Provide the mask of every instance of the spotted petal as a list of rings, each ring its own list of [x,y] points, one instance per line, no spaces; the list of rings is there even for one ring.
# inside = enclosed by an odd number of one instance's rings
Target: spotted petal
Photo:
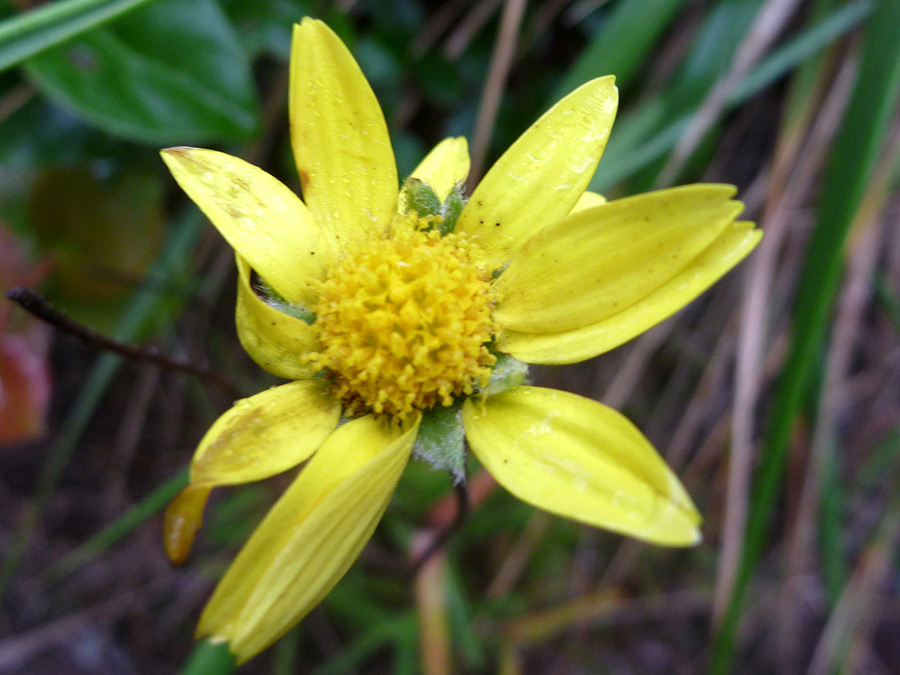
[[[470,446],[477,457],[498,482],[519,498],[537,507],[578,521],[663,545],[686,546],[698,543],[700,517],[683,487],[643,435],[621,414],[592,400],[555,390],[523,386],[489,398],[485,401],[467,400],[463,409],[463,423]]]
[[[506,330],[498,336],[497,343],[499,349],[529,363],[546,364],[562,364],[579,362],[610,350],[628,341],[669,317],[702,293],[751,252],[761,239],[762,233],[749,222],[737,221],[683,269],[646,297],[601,321],[568,331],[537,333],[530,333]]]
[[[655,192],[615,201],[577,212],[544,229],[525,244],[494,285],[501,301],[493,317],[502,329],[542,334],[566,331],[603,321],[644,299],[680,273],[730,227],[743,205],[729,199],[735,193],[734,187],[722,185],[695,185]]]
[[[218,418],[202,439],[193,457],[191,467],[191,484],[225,485],[248,482],[263,479],[293,467],[309,458],[322,444],[337,425],[341,410],[341,404],[327,393],[327,384],[318,379],[291,382],[237,401],[234,406]]]
[[[251,286],[249,263],[237,255],[238,277],[236,320],[238,336],[243,347],[255,362],[268,372],[285,379],[305,379],[314,375],[315,369],[302,359],[303,355],[317,350],[319,344],[314,328],[296,317],[277,309],[261,299]]]
[[[305,302],[311,299],[309,280],[323,277],[328,253],[319,228],[304,204],[292,191],[266,172],[236,157],[212,150],[178,147],[162,151],[162,156],[177,182],[206,215],[233,248],[284,297],[293,302]]]
[[[186,558],[192,546],[195,534],[202,524],[204,508],[212,488],[218,485],[236,484],[263,479],[286,470],[304,461],[315,452],[337,425],[341,409],[340,403],[328,395],[324,383],[317,379],[289,383],[238,401],[213,424],[201,441],[193,457],[190,474],[191,483],[167,506],[164,522],[164,541],[169,558],[177,565]]]
[[[557,103],[530,127],[491,168],[476,188],[459,219],[455,230],[475,236],[485,253],[484,263],[495,269],[504,265],[516,250],[538,231],[569,213],[585,190],[593,175],[606,144],[616,114],[618,95],[612,76],[589,81]]]
[[[390,427],[368,416],[347,423],[334,432],[268,514],[239,554],[218,586],[201,617],[198,635],[210,635],[214,641],[227,641],[239,662],[245,661],[275,641],[315,606],[341,578],[367,542],[384,512],[409,456],[418,428],[419,417],[405,428]]]
[[[292,145],[299,172],[304,200],[320,223],[336,251],[342,251],[350,242],[362,240],[371,233],[381,231],[390,221],[397,201],[398,181],[395,161],[384,116],[376,98],[358,65],[340,39],[321,21],[306,18],[294,28],[290,72],[290,112]]]

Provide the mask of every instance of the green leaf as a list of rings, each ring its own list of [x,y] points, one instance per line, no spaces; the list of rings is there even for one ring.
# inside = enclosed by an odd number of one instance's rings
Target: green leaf
[[[499,394],[524,384],[528,376],[528,364],[504,353],[499,353],[495,364],[492,369],[488,383],[483,393],[488,396]]]
[[[125,13],[157,0],[70,0],[45,5],[34,10],[16,15],[0,23],[0,72],[80,34],[121,16]]]
[[[115,26],[100,29],[30,60],[26,65],[26,71],[33,83],[50,99],[72,110],[84,119],[110,133],[150,144],[178,143],[183,144],[249,138],[258,127],[258,102],[248,61],[234,31],[214,0],[166,0],[121,19]]]
[[[253,57],[263,54],[269,54],[285,61],[289,59],[293,24],[303,16],[312,13],[306,0],[257,0],[250,2],[243,0],[220,0],[220,4],[231,22],[235,27],[246,52]]]
[[[414,448],[415,456],[428,461],[436,470],[447,469],[453,474],[455,484],[459,484],[465,482],[465,461],[464,432],[461,413],[461,402],[457,402],[448,407],[438,406],[424,413]]]
[[[130,161],[136,148],[128,146],[93,127],[88,126],[64,110],[41,97],[35,96],[2,122],[3,133],[0,133],[0,164],[9,169],[24,170],[42,167],[65,167],[82,165],[94,159],[109,162],[111,157],[124,162]],[[155,162],[158,156],[156,151],[145,151],[146,158]],[[9,90],[0,90],[0,95],[6,95]],[[138,156],[138,163],[144,159]]]
[[[414,177],[409,177],[405,182],[403,189],[405,191],[407,200],[407,212],[415,211],[419,217],[436,216],[441,213],[441,203],[436,193],[432,187],[423,181]]]
[[[41,249],[54,264],[47,289],[58,307],[78,320],[105,332],[112,329],[128,298],[128,291],[143,277],[156,258],[164,240],[163,186],[158,172],[122,171],[108,177],[99,177],[87,167],[48,170],[35,176],[30,195],[30,223]]]
[[[466,201],[464,194],[463,186],[461,184],[454,187],[448,195],[441,208],[441,214],[443,217],[443,222],[438,226],[442,234],[447,234],[454,231],[458,219],[465,205]]]

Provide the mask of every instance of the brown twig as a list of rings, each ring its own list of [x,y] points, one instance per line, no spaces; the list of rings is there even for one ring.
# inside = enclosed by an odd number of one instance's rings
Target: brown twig
[[[438,551],[445,545],[450,538],[459,528],[467,517],[469,509],[469,502],[468,487],[464,481],[455,485],[456,511],[453,521],[434,535],[430,542],[411,564],[411,576],[415,577],[420,571],[425,563]]]
[[[481,177],[487,154],[488,146],[493,130],[506,81],[510,71],[517,46],[519,29],[524,14],[525,4],[524,0],[506,0],[502,16],[499,35],[495,46],[487,79],[485,84],[477,118],[472,146],[472,166],[470,174],[473,183]]]
[[[24,309],[46,323],[73,336],[94,347],[115,353],[125,358],[135,361],[149,362],[167,369],[194,375],[236,396],[237,392],[235,385],[220,374],[185,360],[174,358],[162,352],[154,346],[141,346],[124,343],[99,333],[76,321],[53,307],[50,302],[39,293],[26,287],[18,286],[6,291],[6,297],[20,305]]]

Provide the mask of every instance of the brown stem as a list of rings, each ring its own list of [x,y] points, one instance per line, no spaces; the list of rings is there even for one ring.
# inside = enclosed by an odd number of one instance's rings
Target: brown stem
[[[464,481],[455,485],[456,503],[457,507],[454,519],[450,524],[439,531],[421,554],[411,563],[411,576],[415,577],[429,558],[442,548],[463,523],[468,515],[469,507],[469,498],[467,485]]]
[[[56,328],[72,335],[94,347],[113,352],[131,360],[149,362],[165,368],[197,376],[236,397],[238,393],[233,383],[219,374],[187,361],[171,357],[152,346],[140,346],[124,343],[99,333],[76,321],[53,307],[47,299],[34,290],[21,286],[17,286],[7,291],[5,296],[36,317]]]

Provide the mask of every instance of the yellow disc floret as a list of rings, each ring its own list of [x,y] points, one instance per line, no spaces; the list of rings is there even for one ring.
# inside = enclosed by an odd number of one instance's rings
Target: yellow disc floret
[[[493,334],[490,274],[476,266],[471,255],[474,245],[458,234],[441,235],[436,229],[428,229],[432,220],[411,214],[396,217],[384,237],[367,241],[335,263],[320,286],[315,325],[322,349],[310,358],[316,366],[325,369],[350,415],[371,411],[401,420],[416,409],[428,409],[438,403],[448,406],[458,394],[471,394],[476,381],[485,385],[495,358],[486,347]]]

